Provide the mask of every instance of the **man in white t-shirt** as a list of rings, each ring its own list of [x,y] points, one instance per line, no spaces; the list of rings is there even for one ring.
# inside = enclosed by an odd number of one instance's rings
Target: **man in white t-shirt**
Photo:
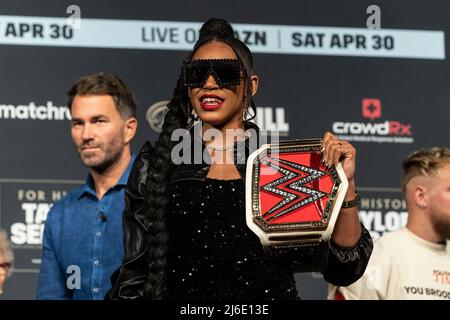
[[[347,287],[341,287],[329,286],[328,299],[345,300],[364,299],[441,299],[450,300],[450,257],[446,244],[450,237],[450,148],[435,148],[415,151],[405,159],[403,163],[404,174],[402,182],[403,191],[408,209],[408,221],[406,227],[381,237],[374,245],[374,249],[367,268],[363,276],[355,283]]]

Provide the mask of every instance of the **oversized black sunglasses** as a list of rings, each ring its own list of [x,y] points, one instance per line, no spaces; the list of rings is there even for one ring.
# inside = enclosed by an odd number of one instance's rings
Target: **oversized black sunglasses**
[[[238,86],[241,81],[241,62],[237,59],[200,59],[198,60],[188,60],[184,61],[182,69],[184,82],[185,86],[194,87],[203,87],[209,75],[212,75],[215,80],[220,87]]]

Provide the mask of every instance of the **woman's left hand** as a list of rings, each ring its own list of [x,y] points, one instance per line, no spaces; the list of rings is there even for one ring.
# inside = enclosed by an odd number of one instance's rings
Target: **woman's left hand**
[[[354,180],[355,173],[356,169],[356,149],[347,141],[343,140],[339,140],[336,136],[329,132],[325,132],[322,141],[322,158],[325,165],[329,165],[333,164],[336,165],[339,161],[343,161],[342,162],[343,169],[348,180],[350,181]]]

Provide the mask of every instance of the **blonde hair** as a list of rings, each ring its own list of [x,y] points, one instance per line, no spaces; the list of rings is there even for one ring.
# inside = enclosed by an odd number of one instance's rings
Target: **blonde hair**
[[[13,253],[10,247],[6,232],[2,230],[0,230],[0,262],[3,263],[11,263],[11,266],[12,265],[14,258]],[[10,269],[6,269],[6,275],[8,276],[12,273],[12,268],[8,268]]]
[[[424,176],[434,176],[437,170],[447,164],[450,164],[450,148],[440,147],[434,147],[426,149],[422,149],[415,151],[406,157],[403,162],[403,168],[404,172],[402,182],[402,187],[404,192],[406,186],[411,179],[419,175]]]

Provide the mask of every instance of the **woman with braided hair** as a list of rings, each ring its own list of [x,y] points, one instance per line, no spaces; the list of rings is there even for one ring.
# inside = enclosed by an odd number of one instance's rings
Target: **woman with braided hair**
[[[297,293],[293,274],[296,270],[296,261],[302,258],[288,251],[276,255],[263,247],[258,238],[245,224],[245,161],[250,152],[251,132],[258,132],[258,127],[244,119],[250,114],[255,114],[256,110],[252,97],[257,92],[258,78],[254,73],[252,54],[246,45],[235,37],[232,27],[223,19],[210,19],[201,27],[199,39],[185,61],[165,117],[162,131],[154,147],[146,141],[136,160],[126,189],[126,210],[124,216],[124,235],[125,255],[122,267],[112,275],[113,287],[107,295],[108,299],[170,299],[174,300],[193,299],[203,300],[226,299],[297,299]],[[339,216],[331,241],[327,266],[323,273],[327,281],[343,285],[356,281],[363,273],[371,252],[372,244],[367,230],[360,224],[357,211],[354,206]],[[330,133],[326,133],[323,140],[323,159],[328,164],[335,164],[341,160],[350,185],[345,200],[354,199],[355,149],[347,142],[340,141]],[[182,152],[191,162],[181,162],[174,156],[177,142],[171,138],[177,129],[186,129],[193,134],[189,144],[200,143],[203,159],[198,163],[195,153]],[[221,132],[222,138],[212,139],[205,134],[209,129]],[[231,144],[227,144],[230,129],[245,134],[232,136]],[[201,121],[194,125],[197,118]],[[220,158],[225,161],[213,161]]]

